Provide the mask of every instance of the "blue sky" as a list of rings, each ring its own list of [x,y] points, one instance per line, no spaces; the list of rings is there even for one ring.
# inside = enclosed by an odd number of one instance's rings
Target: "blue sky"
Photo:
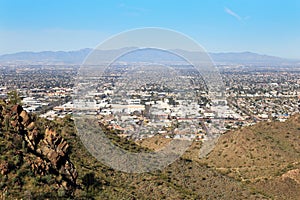
[[[67,50],[75,50],[88,47],[94,47],[110,36],[129,29],[145,27],[159,27],[171,29],[181,32],[193,38],[207,50],[211,52],[235,52],[248,51],[290,58],[300,58],[300,0],[294,0],[134,0],[128,1],[98,0],[0,0],[0,54],[22,51]]]

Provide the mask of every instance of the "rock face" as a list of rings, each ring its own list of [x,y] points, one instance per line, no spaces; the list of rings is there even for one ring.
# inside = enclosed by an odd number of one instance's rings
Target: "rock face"
[[[30,164],[32,170],[35,174],[46,175],[47,171],[49,171],[50,167],[49,163],[48,163],[44,160],[39,157],[33,161],[28,161]]]
[[[39,152],[49,159],[51,163],[55,166],[57,166],[59,162],[63,158],[66,156],[69,146],[65,140],[58,134],[54,131],[50,129],[47,128],[45,132],[45,134],[44,138],[40,144],[39,143],[40,147],[38,150]]]
[[[284,179],[289,178],[293,180],[299,184],[300,184],[300,169],[293,169],[295,170],[291,170],[282,175],[283,180]]]
[[[35,124],[31,116],[19,105],[15,105],[9,108],[1,107],[1,115],[3,119],[1,125],[5,127],[5,123],[9,122],[9,127],[11,127],[22,136],[24,145],[31,155],[25,159],[35,174],[44,176],[50,173],[53,173],[59,177],[63,177],[61,179],[57,180],[57,184],[62,187],[67,191],[72,192],[76,187],[76,180],[78,175],[76,170],[74,166],[68,157],[69,144],[64,140],[64,138],[54,130],[50,128],[46,128],[45,130],[40,130]],[[3,175],[7,174],[9,170],[9,164],[4,162],[0,164],[0,173]]]

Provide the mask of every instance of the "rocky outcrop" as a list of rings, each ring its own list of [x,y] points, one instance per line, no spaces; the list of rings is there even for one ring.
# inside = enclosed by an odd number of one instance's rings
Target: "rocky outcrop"
[[[39,144],[39,149],[37,149],[38,152],[46,157],[51,162],[53,166],[58,166],[58,163],[66,156],[69,146],[65,140],[58,134],[54,131],[48,128],[47,128],[45,132],[44,138]]]
[[[300,169],[293,169],[295,170],[291,170],[282,175],[283,180],[284,179],[289,178],[293,180],[299,184],[300,184]]]
[[[44,160],[39,157],[37,157],[37,158],[33,160],[29,160],[28,163],[30,163],[30,166],[32,170],[35,174],[44,175],[42,176],[46,175],[50,168],[49,162],[48,164],[45,160]]]
[[[77,172],[74,166],[68,157],[69,145],[60,134],[53,129],[49,128],[40,131],[41,127],[36,127],[35,122],[31,116],[19,105],[15,105],[11,107],[1,107],[1,115],[3,118],[2,122],[2,126],[5,126],[5,123],[8,122],[10,127],[16,132],[23,137],[24,148],[28,150],[28,154],[31,154],[25,160],[29,165],[32,171],[37,175],[43,176],[52,173],[62,178],[57,180],[57,184],[62,187],[67,191],[73,191],[76,187],[76,180],[78,176]],[[4,163],[0,163],[0,172],[3,176],[8,173],[9,169],[8,163],[2,162]]]

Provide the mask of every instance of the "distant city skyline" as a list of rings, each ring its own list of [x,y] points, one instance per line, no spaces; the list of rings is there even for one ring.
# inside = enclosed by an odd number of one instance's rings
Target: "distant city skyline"
[[[71,1],[46,0],[40,1],[29,0],[19,1],[0,0],[0,54],[13,53],[23,51],[65,51],[96,47],[101,42],[111,36],[130,29],[146,27],[161,27],[181,32],[193,38],[209,52],[243,52],[248,51],[282,57],[300,59],[300,53],[299,49],[300,43],[300,2],[296,0],[281,1],[277,0],[272,0],[261,1],[257,0],[229,1],[212,0],[206,1],[173,1],[169,0],[161,1],[156,0],[148,1],[81,1],[77,0]]]

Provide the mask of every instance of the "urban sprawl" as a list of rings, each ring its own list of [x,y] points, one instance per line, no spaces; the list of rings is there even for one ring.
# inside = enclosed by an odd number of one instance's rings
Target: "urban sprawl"
[[[221,133],[244,126],[249,126],[261,121],[268,120],[284,121],[292,115],[299,112],[300,100],[300,69],[293,67],[238,66],[226,65],[218,66],[224,85],[225,97],[221,100],[211,99],[200,73],[188,66],[175,65],[166,67],[151,65],[135,64],[139,67],[133,68],[127,63],[122,63],[101,76],[88,76],[82,81],[76,82],[79,66],[61,65],[0,65],[0,98],[6,98],[9,92],[16,90],[21,98],[24,109],[30,112],[36,113],[45,118],[52,120],[58,117],[62,118],[73,113],[81,114],[83,113],[97,117],[100,125],[106,129],[116,131],[120,136],[136,140],[159,135],[169,138],[193,140],[201,140],[206,138],[209,133]]]

